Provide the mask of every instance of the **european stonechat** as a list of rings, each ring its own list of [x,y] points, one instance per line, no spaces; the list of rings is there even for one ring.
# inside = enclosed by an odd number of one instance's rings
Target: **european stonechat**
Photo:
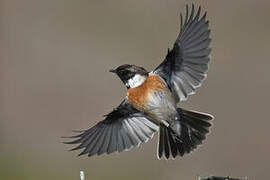
[[[104,117],[106,118],[87,130],[83,131],[78,135],[69,137],[77,139],[65,143],[70,144],[80,144],[71,150],[84,149],[79,155],[88,154],[88,156],[99,155],[106,153],[119,152],[136,147],[152,138],[155,132],[159,132],[159,137],[157,153],[159,160],[163,155],[167,159],[171,156],[174,158],[189,153],[197,147],[205,139],[211,125],[212,115],[195,111],[187,110],[178,107],[179,102],[187,100],[188,96],[194,94],[206,78],[210,59],[211,48],[210,47],[211,42],[210,35],[209,23],[206,17],[206,12],[201,16],[201,6],[196,11],[193,4],[190,10],[187,5],[185,18],[180,14],[181,25],[180,26],[180,32],[172,49],[169,49],[164,61],[153,71],[149,72],[142,67],[126,64],[109,71],[117,74],[127,88],[127,95],[119,106]]]

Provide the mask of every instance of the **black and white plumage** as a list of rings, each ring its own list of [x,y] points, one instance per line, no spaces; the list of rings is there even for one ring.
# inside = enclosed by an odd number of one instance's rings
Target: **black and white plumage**
[[[154,71],[150,72],[141,67],[127,64],[120,66],[110,71],[117,74],[127,88],[127,96],[121,104],[109,114],[105,116],[105,119],[87,130],[82,132],[78,135],[70,137],[76,139],[66,144],[80,144],[71,150],[84,149],[79,155],[88,154],[88,156],[107,154],[118,151],[129,150],[133,147],[136,147],[152,138],[155,132],[159,132],[159,140],[157,152],[158,158],[164,157],[167,159],[171,157],[174,158],[189,153],[202,143],[209,131],[211,125],[210,121],[215,117],[209,114],[187,110],[178,107],[179,102],[187,100],[188,96],[194,94],[197,89],[205,79],[209,64],[211,48],[210,47],[211,40],[208,20],[206,20],[206,12],[201,16],[201,7],[196,11],[193,4],[190,10],[187,5],[185,18],[181,15],[181,21],[180,32],[174,45],[172,50],[168,50],[168,53],[165,59]]]

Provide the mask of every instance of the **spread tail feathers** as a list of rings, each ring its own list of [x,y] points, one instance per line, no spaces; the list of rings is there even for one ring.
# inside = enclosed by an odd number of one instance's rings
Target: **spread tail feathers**
[[[157,155],[158,153],[158,158],[160,158],[164,155],[167,160],[171,154],[174,159],[177,155],[182,156],[189,153],[193,150],[199,145],[203,143],[201,142],[206,138],[206,134],[209,133],[209,129],[211,125],[209,121],[213,119],[214,117],[208,114],[203,113],[194,111],[190,111],[178,108],[178,111],[180,119],[172,121],[168,127],[160,123],[159,142]]]

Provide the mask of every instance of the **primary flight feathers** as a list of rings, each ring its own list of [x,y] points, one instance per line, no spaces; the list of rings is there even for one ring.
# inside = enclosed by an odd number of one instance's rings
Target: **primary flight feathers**
[[[130,105],[126,99],[116,108],[116,109],[107,115],[105,119],[97,124],[93,127],[89,129],[74,137],[79,139],[69,142],[65,142],[68,144],[76,144],[80,143],[80,145],[71,150],[85,149],[78,155],[88,154],[89,157],[96,154],[100,155],[104,153],[109,154],[116,151],[120,152],[124,150],[128,150],[134,147],[138,147],[142,143],[146,142],[153,137],[154,133],[160,128],[152,120],[141,112],[137,110]]]
[[[196,13],[195,11],[194,5],[192,5],[190,15],[188,6],[186,6],[186,14],[184,22],[182,14],[180,15],[181,19],[180,32],[174,45],[173,49],[168,51],[168,53],[165,59],[154,71],[154,72],[162,77],[170,87],[173,93],[177,99],[181,101],[186,100],[188,96],[194,94],[196,89],[201,86],[202,82],[206,78],[206,74],[208,70],[211,49],[210,46],[211,41],[210,36],[209,23],[206,19],[206,11],[201,18],[201,6]]]

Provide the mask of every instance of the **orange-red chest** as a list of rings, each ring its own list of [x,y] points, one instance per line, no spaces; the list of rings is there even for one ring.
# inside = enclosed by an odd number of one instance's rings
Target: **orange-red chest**
[[[144,83],[139,86],[135,88],[132,88],[128,90],[127,95],[128,98],[130,103],[135,107],[140,110],[144,110],[145,109],[149,99],[149,95],[150,95],[156,91],[160,90],[164,90],[166,89],[166,85],[165,85],[163,80],[158,76],[154,75],[149,75],[145,81],[144,82]]]

